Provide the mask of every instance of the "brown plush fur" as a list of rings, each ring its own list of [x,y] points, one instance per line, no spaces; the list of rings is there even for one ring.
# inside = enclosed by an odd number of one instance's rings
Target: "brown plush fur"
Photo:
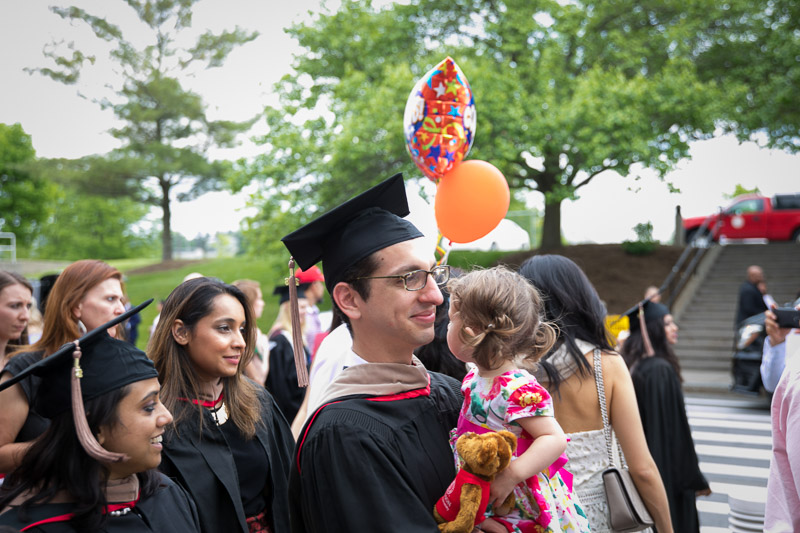
[[[508,466],[517,445],[517,439],[511,432],[503,430],[496,432],[491,432],[479,435],[471,432],[463,435],[457,440],[456,449],[463,462],[463,468],[467,471],[490,482],[494,480],[496,474]],[[439,526],[440,531],[444,533],[469,533],[473,530],[475,518],[479,514],[480,492],[480,487],[472,484],[465,484],[460,495],[460,510],[455,520],[447,523],[434,508],[434,516]],[[501,507],[495,510],[495,514],[502,515],[508,513],[515,502],[511,493]]]

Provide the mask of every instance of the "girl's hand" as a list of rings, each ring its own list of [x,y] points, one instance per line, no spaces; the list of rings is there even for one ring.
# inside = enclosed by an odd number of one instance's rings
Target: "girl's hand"
[[[489,502],[492,506],[495,509],[501,506],[520,480],[513,473],[513,462],[508,467],[499,473],[491,484]]]
[[[507,529],[503,525],[496,521],[491,518],[487,518],[477,526],[475,530],[479,532],[481,531],[491,533],[507,533]]]

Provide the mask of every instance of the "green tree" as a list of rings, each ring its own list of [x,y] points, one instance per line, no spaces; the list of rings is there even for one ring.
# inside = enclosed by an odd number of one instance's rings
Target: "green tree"
[[[704,52],[698,55],[699,72],[703,79],[725,84],[726,92],[725,120],[720,124],[727,131],[736,133],[742,141],[754,138],[760,141],[765,136],[767,145],[793,153],[800,152],[800,106],[797,101],[800,89],[800,4],[796,0],[725,0],[723,9],[718,12],[716,23],[706,34]]]
[[[128,198],[111,198],[102,196],[88,195],[78,191],[66,189],[59,186],[52,213],[42,226],[34,242],[32,254],[38,257],[76,260],[86,258],[114,259],[134,257],[147,257],[158,253],[157,236],[149,234],[144,230],[137,230],[136,223],[144,217],[149,210],[147,206]]]
[[[0,231],[15,233],[19,251],[25,253],[29,251],[31,241],[50,212],[49,198],[54,192],[53,187],[37,173],[33,164],[36,158],[30,135],[26,134],[20,124],[0,124]]]
[[[202,97],[184,88],[180,80],[203,68],[220,67],[234,48],[255,38],[258,34],[245,32],[237,27],[233,31],[203,32],[188,49],[181,45],[191,38],[192,10],[198,0],[125,0],[141,22],[150,44],[138,49],[136,43],[142,41],[143,33],[137,30],[125,35],[120,27],[79,7],[51,7],[52,11],[71,23],[88,26],[96,38],[110,44],[109,59],[116,64],[119,82],[110,95],[98,95],[92,98],[104,108],[112,110],[121,125],[110,132],[123,143],[121,147],[104,156],[92,156],[73,162],[60,161],[61,166],[71,167],[77,183],[90,190],[118,197],[126,196],[162,208],[162,259],[167,260],[172,258],[170,199],[185,201],[222,186],[229,165],[222,161],[211,161],[208,156],[209,147],[231,147],[239,134],[248,130],[253,123],[208,119]],[[51,66],[29,69],[66,84],[76,84],[84,71],[96,64],[96,56],[75,48],[74,43],[54,43],[45,50],[45,56],[53,61]]]
[[[242,186],[255,177],[264,183],[254,202],[263,204],[262,213],[250,221],[249,232],[275,235],[265,229],[295,227],[302,221],[398,170],[419,176],[404,149],[402,116],[407,97],[416,80],[447,55],[454,57],[471,83],[477,109],[477,133],[470,157],[490,161],[502,171],[513,189],[540,191],[545,198],[541,246],[560,247],[560,203],[605,172],[626,175],[643,167],[654,169],[662,177],[687,155],[690,141],[711,136],[720,95],[716,81],[701,81],[695,62],[697,50],[721,6],[711,0],[643,2],[636,0],[608,0],[576,3],[553,0],[461,0],[443,3],[430,0],[411,0],[408,4],[374,8],[370,0],[345,0],[337,13],[326,13],[288,30],[304,50],[294,58],[294,74],[288,75],[276,86],[282,105],[266,110],[270,132],[263,138],[264,154],[242,172],[235,186]]]
[[[732,199],[738,196],[748,194],[760,194],[761,192],[758,187],[753,188],[749,189],[745,187],[740,184],[736,184],[733,193],[729,194],[722,195],[727,199]]]

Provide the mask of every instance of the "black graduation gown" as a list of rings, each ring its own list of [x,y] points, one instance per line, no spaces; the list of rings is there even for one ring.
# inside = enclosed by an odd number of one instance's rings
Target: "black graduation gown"
[[[674,532],[700,532],[696,502],[696,491],[708,488],[708,483],[700,470],[686,413],[684,399],[679,379],[672,366],[664,359],[657,357],[648,357],[639,361],[633,368],[631,373],[647,443],[664,483],[669,503]]]
[[[346,532],[418,533],[439,531],[433,516],[433,507],[455,477],[454,456],[449,444],[449,431],[456,425],[463,398],[458,381],[446,376],[430,372],[431,395],[388,401],[372,401],[365,395],[346,396],[324,406],[310,418],[300,435],[290,476],[289,488],[292,531],[321,533]]]
[[[112,516],[108,518],[105,528],[99,531],[109,533],[141,533],[148,532],[179,533],[192,533],[200,531],[198,514],[194,504],[183,489],[160,473],[161,484],[155,493],[149,497],[140,499],[137,503],[134,511],[117,517]],[[67,514],[71,512],[73,504],[63,503],[38,505],[30,509],[26,521],[20,521],[16,511],[11,510],[0,515],[0,525],[7,525],[20,530],[31,524]],[[29,527],[25,532],[38,533],[74,533],[78,531],[67,521],[56,521]]]
[[[217,426],[208,410],[204,409],[203,432],[200,438],[196,425],[189,419],[181,424],[179,437],[172,428],[165,433],[161,470],[183,486],[196,503],[200,518],[201,531],[205,533],[218,533],[249,532],[239,489],[237,470],[231,450],[221,429]],[[282,414],[276,408],[272,398],[262,387],[258,387],[264,425],[257,426],[256,436],[267,454],[270,471],[271,491],[269,501],[273,533],[284,533],[289,531],[289,523],[287,493],[288,473],[291,461],[290,456],[294,443],[289,426]],[[193,410],[197,406],[189,405]]]
[[[298,386],[297,381],[297,371],[294,356],[294,350],[291,342],[284,333],[279,331],[274,333],[270,336],[269,349],[269,371],[265,385],[272,395],[276,403],[290,423],[293,421],[304,399],[306,389]],[[309,354],[304,347],[305,357],[308,362]]]
[[[42,380],[41,376],[30,375],[18,383],[20,386],[28,401],[29,408],[27,417],[14,442],[27,442],[32,441],[45,432],[51,422],[37,413],[33,406],[33,401],[41,384]],[[33,364],[42,360],[43,351],[38,351],[19,354],[11,358],[3,369],[0,369],[0,374],[5,373],[15,376]]]

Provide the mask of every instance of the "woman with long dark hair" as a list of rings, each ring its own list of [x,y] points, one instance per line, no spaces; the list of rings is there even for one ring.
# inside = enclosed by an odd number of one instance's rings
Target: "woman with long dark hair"
[[[85,332],[100,326],[124,312],[122,276],[117,269],[100,260],[82,260],[71,264],[59,275],[48,296],[44,320],[44,330],[40,339],[33,345],[19,347],[9,355],[8,361],[0,373],[0,382],[7,380],[32,364],[50,355],[63,345],[78,338]],[[9,472],[16,467],[33,440],[44,432],[49,422],[29,406],[39,387],[40,379],[33,377],[0,392],[0,454],[0,472]],[[119,338],[122,332],[122,326],[115,326],[108,331],[109,335]]]
[[[72,350],[65,352],[37,375],[43,384],[34,402],[37,410],[52,421],[40,439],[36,440],[22,459],[20,465],[8,475],[0,490],[0,524],[31,532],[146,532],[199,531],[198,519],[193,503],[181,488],[155,469],[161,460],[161,436],[173,417],[159,400],[159,384],[154,366],[145,354],[128,343],[113,339],[103,332],[98,340],[81,345],[78,363],[81,372],[76,391],[73,381]]]
[[[147,348],[163,383],[162,397],[165,404],[174,414],[175,422],[165,435],[162,471],[180,483],[195,500],[201,519],[202,532],[264,531],[279,532],[289,531],[287,484],[293,440],[287,422],[266,390],[244,376],[243,372],[254,356],[256,322],[245,296],[238,288],[215,279],[203,277],[181,283],[169,296],[163,306],[160,320]]]
[[[623,345],[622,354],[630,369],[642,422],[649,449],[659,469],[667,493],[674,531],[699,533],[699,524],[696,503],[696,496],[711,494],[709,484],[700,470],[688,421],[681,385],[682,379],[678,360],[672,348],[677,341],[678,327],[666,306],[648,301],[630,315],[630,335]]]
[[[534,375],[552,395],[557,420],[569,439],[566,453],[569,460],[566,468],[574,475],[574,486],[594,532],[610,532],[609,512],[601,474],[609,465],[601,407],[594,372],[595,358],[600,357],[598,378],[604,383],[607,415],[614,436],[618,441],[636,486],[653,518],[659,533],[672,532],[665,491],[656,466],[649,452],[636,405],[634,389],[624,361],[611,347],[605,323],[606,310],[596,291],[582,270],[571,259],[556,255],[536,255],[525,261],[519,271],[539,290],[544,300],[545,320],[555,324],[558,332],[557,340],[552,350],[541,359]]]
[[[4,367],[6,360],[6,354],[21,344],[27,344],[27,326],[29,321],[32,302],[33,287],[29,281],[15,272],[0,270],[0,370]]]

